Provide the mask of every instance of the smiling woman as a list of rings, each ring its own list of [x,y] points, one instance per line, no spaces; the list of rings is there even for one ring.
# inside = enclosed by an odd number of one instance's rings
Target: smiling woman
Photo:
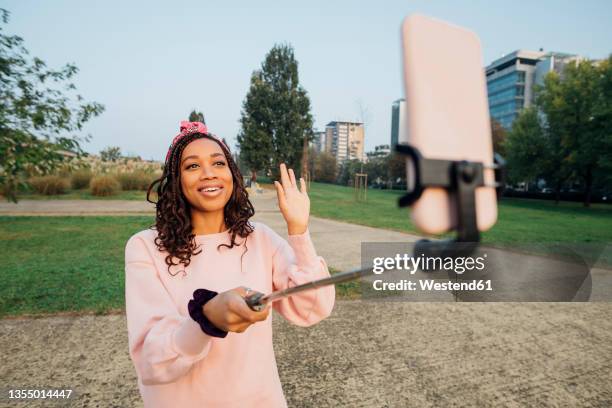
[[[279,206],[287,224],[288,242],[262,223],[248,221],[255,214],[241,175],[226,145],[198,122],[182,122],[180,134],[175,137],[169,149],[163,175],[148,188],[147,199],[156,186],[156,225],[131,237],[126,245],[126,308],[130,354],[138,375],[140,391],[146,407],[255,406],[286,407],[273,351],[270,306],[261,311],[252,311],[243,299],[255,291],[268,293],[330,276],[326,262],[316,254],[308,229],[310,203],[303,178],[298,186],[293,171],[281,163],[281,182],[276,182]],[[334,286],[328,286],[274,302],[272,307],[290,322],[302,326],[313,325],[331,314],[335,297]]]
[[[185,147],[181,160],[180,179],[183,194],[192,207],[192,219],[195,234],[217,233],[225,230],[224,209],[225,205],[230,199],[233,189],[233,176],[224,153],[218,143],[206,138],[194,140]]]

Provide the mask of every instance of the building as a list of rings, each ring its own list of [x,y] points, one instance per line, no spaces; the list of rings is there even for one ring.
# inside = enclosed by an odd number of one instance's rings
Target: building
[[[534,85],[543,83],[544,75],[553,70],[560,72],[569,61],[580,58],[574,55],[552,52],[521,50],[517,50],[494,61],[485,68],[487,83],[487,89],[490,115],[505,128],[510,128],[519,111],[532,105],[534,101]]]
[[[545,76],[550,72],[555,72],[562,75],[566,65],[572,62],[578,63],[585,58],[576,55],[554,52],[550,52],[540,58],[540,60],[536,65],[536,69],[534,79],[534,83],[537,85],[543,85]]]
[[[406,130],[407,123],[406,106],[405,99],[401,98],[393,102],[392,107],[391,130],[391,140],[390,147],[392,151],[396,145],[400,139],[401,140],[405,141],[404,133]]]
[[[314,137],[313,138],[309,145],[310,147],[314,148],[317,153],[325,152],[326,150],[326,132],[324,131],[319,131],[315,129],[313,132]]]
[[[365,135],[363,123],[355,122],[332,121],[326,125],[325,147],[325,151],[329,152],[335,156],[338,163],[341,163],[346,160],[357,159],[363,162],[364,158],[364,139]]]

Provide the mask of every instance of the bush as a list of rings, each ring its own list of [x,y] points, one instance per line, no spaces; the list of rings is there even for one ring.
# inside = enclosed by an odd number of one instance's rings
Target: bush
[[[71,184],[73,189],[83,189],[88,187],[93,176],[90,170],[80,170],[72,174],[71,179]]]
[[[46,176],[38,176],[32,177],[28,180],[28,184],[33,188],[36,193],[47,195],[55,195],[64,194],[69,187],[69,183],[67,179],[61,177],[56,175],[48,175]]]
[[[146,191],[151,183],[154,179],[154,176],[141,171],[134,171],[130,172],[126,172],[117,174],[115,178],[119,181],[122,190],[126,191],[131,190],[141,190]]]
[[[121,188],[120,184],[114,177],[107,175],[103,175],[92,178],[90,183],[90,187],[92,195],[97,196],[108,196],[116,194]]]

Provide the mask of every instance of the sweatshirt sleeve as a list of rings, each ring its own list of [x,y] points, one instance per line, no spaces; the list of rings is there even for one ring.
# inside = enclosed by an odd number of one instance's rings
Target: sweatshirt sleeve
[[[159,277],[151,257],[142,238],[136,235],[127,242],[125,252],[125,279],[126,311],[128,331],[129,352],[139,377],[144,385],[162,384],[172,382],[189,372],[192,366],[208,354],[211,344],[211,338],[201,330],[198,324],[190,317],[181,315]]]
[[[281,290],[315,280],[331,276],[324,258],[317,256],[308,228],[303,234],[295,235],[289,235],[287,241],[271,230],[275,237],[277,244],[273,257],[273,280],[274,290]],[[286,319],[294,324],[301,326],[310,326],[322,320],[331,314],[335,300],[335,291],[334,284],[320,288],[306,291],[283,299],[273,303],[274,309]]]

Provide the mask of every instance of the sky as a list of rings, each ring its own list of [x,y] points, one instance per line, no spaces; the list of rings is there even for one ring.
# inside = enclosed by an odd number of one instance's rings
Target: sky
[[[29,53],[46,61],[49,67],[56,68],[72,62],[80,69],[74,83],[85,100],[102,103],[106,108],[104,113],[86,124],[81,135],[91,135],[91,141],[83,145],[86,152],[95,153],[108,146],[119,146],[124,154],[140,155],[144,159],[163,160],[169,144],[178,131],[179,124],[193,108],[204,112],[209,130],[226,139],[233,148],[240,128],[239,119],[252,72],[260,68],[267,52],[276,44],[292,44],[299,64],[299,81],[309,94],[316,128],[323,129],[328,122],[335,120],[364,121],[366,126],[365,151],[390,142],[392,102],[403,96],[400,38],[399,31],[403,18],[412,13],[419,13],[471,29],[481,38],[484,65],[517,49],[556,51],[579,54],[594,59],[607,57],[612,51],[612,0],[554,1],[349,1],[243,1],[227,2],[197,1],[124,1],[13,0],[0,2],[0,7],[12,12],[5,33],[22,36]]]

